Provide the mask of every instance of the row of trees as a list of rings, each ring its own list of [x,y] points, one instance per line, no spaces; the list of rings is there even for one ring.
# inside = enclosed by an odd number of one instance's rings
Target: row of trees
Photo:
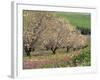
[[[82,33],[80,34],[86,35],[90,35],[91,33],[91,29],[86,27],[77,26],[76,29],[80,31]]]
[[[66,48],[67,52],[68,51],[71,49],[75,50],[81,48],[85,47],[87,42],[87,38],[83,35],[80,35],[82,34],[66,21],[61,17],[56,17],[56,16],[55,12],[51,12],[37,11],[32,11],[24,10],[23,13],[23,27],[24,25],[23,32],[24,30],[23,35],[23,43],[24,49],[28,57],[29,55],[30,57],[30,52],[34,51],[38,46],[41,46],[41,48],[46,48],[44,49],[50,50],[55,54],[57,49],[62,48]]]

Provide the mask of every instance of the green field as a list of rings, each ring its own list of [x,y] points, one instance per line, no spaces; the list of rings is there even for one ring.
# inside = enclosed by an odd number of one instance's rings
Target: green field
[[[77,26],[86,28],[90,29],[91,25],[91,15],[87,13],[75,13],[69,12],[65,13],[63,12],[59,12],[61,13],[57,13],[56,12],[57,16],[62,17],[66,20],[68,20],[70,23],[71,24],[76,27]]]

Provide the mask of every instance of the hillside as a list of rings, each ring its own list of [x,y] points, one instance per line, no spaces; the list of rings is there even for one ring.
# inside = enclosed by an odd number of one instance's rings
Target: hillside
[[[69,12],[65,13],[63,12],[59,12],[61,13],[57,13],[56,12],[57,16],[63,17],[65,20],[69,20],[70,23],[76,27],[76,26],[88,28],[90,29],[91,27],[91,17],[89,13],[75,13]]]

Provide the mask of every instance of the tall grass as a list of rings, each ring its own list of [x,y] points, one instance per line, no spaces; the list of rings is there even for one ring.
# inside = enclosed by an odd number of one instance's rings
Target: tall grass
[[[64,53],[58,52],[54,55],[52,54],[45,55],[41,56],[43,55],[37,56],[32,56],[32,58],[31,59],[27,57],[24,57],[24,69],[26,69],[28,65],[28,69],[34,68],[32,69],[37,68],[54,68],[58,67],[56,68],[65,67],[69,67],[84,66],[90,66],[91,64],[91,59],[90,48],[88,47],[86,48],[81,50],[75,51],[68,53]]]

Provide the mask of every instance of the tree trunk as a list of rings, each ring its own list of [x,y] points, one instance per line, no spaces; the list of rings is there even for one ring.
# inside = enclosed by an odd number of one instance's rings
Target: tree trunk
[[[28,53],[27,51],[27,56],[31,56],[29,51]]]
[[[56,52],[57,48],[53,49],[51,47],[51,49],[54,55],[55,53],[56,55]]]
[[[31,53],[31,46],[29,49],[26,45],[25,48],[24,48],[27,56],[31,56],[30,51]]]
[[[71,47],[67,46],[67,50],[65,51],[69,52],[70,48]]]
[[[56,50],[51,51],[54,53],[52,54],[56,54]]]

